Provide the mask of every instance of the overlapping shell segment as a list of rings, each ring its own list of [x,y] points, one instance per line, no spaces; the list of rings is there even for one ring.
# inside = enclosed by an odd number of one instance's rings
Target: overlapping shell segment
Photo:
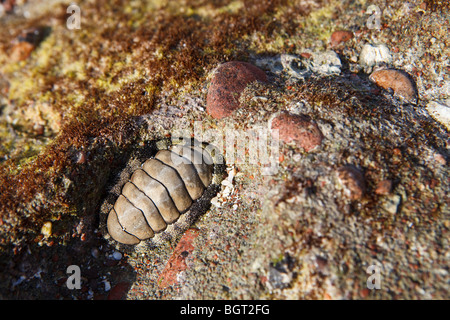
[[[201,198],[205,191],[213,182],[215,166],[217,161],[217,154],[203,144],[197,143],[175,144],[168,149],[159,150],[153,158],[145,160],[139,168],[132,173],[128,181],[123,185],[121,192],[107,216],[106,226],[108,234],[119,243],[130,245],[135,245],[160,233],[179,220],[180,216],[188,212],[196,201]]]

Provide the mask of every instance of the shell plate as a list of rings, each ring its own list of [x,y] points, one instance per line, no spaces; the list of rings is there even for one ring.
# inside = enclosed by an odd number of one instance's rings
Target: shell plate
[[[216,148],[209,144],[199,142],[193,139],[166,139],[155,142],[151,158],[147,154],[133,155],[127,166],[118,177],[118,182],[112,187],[106,200],[101,209],[101,228],[105,237],[113,240],[121,246],[135,246],[144,242],[153,246],[170,239],[186,230],[196,218],[207,211],[210,205],[210,201],[218,192],[225,168],[224,160]]]

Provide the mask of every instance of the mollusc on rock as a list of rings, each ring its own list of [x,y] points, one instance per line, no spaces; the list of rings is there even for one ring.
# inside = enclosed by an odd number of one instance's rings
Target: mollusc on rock
[[[443,103],[448,100],[447,39],[448,6],[440,4],[393,1],[381,9],[381,29],[368,29],[364,5],[354,1],[303,2],[267,1],[166,1],[79,1],[82,18],[80,30],[67,29],[67,1],[18,1],[1,19],[0,57],[0,299],[364,299],[448,299],[448,250],[449,208],[448,129],[445,125],[445,110],[429,102]],[[135,245],[139,250],[124,250],[113,241],[106,241],[99,222],[103,203],[111,198],[112,207],[117,197],[111,197],[109,188],[127,180],[137,168],[159,150],[155,142],[177,136],[190,137],[215,144],[226,161],[219,183],[211,184],[193,204],[203,213],[182,227],[184,231],[154,246]],[[406,71],[414,77],[420,97],[416,105],[399,103],[370,81],[368,71],[380,66]],[[232,60],[259,67],[233,72],[227,83],[232,96],[220,109],[224,118],[208,113],[208,92],[212,85],[214,70]],[[314,140],[315,150],[302,146],[302,139],[273,142],[270,122],[276,115],[287,113],[302,121],[285,122],[288,138],[307,124],[322,138]],[[48,33],[25,60],[10,59],[15,39],[44,22],[48,21]],[[368,43],[385,43],[391,57],[360,65],[362,48]],[[355,37],[329,49],[329,40],[335,30],[350,30]],[[81,274],[81,290],[68,290],[69,266],[78,266]],[[372,269],[381,272],[381,289],[370,290],[366,284]],[[339,167],[358,169],[341,173]],[[266,151],[268,163],[258,156]],[[256,161],[248,160],[256,149]],[[112,188],[118,197],[123,189]]]

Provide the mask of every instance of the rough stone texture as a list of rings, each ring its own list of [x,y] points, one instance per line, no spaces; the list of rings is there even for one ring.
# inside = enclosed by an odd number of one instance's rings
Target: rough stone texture
[[[233,111],[239,108],[239,97],[248,84],[255,81],[267,82],[267,77],[264,72],[255,66],[246,62],[234,61],[222,64],[215,71],[208,91],[206,112],[215,118],[220,119],[231,115]]]
[[[285,111],[274,118],[271,122],[271,128],[272,132],[277,129],[279,138],[286,143],[294,143],[303,148],[307,152],[311,151],[318,147],[321,143],[323,138],[323,134],[318,127],[309,117],[304,115],[290,114]]]
[[[449,299],[449,293],[449,142],[449,130],[425,108],[432,101],[448,106],[450,83],[448,64],[448,1],[372,1],[381,8],[380,30],[367,28],[369,3],[358,1],[288,1],[244,1],[78,1],[82,14],[81,30],[68,30],[66,10],[71,1],[29,0],[1,17],[0,55],[0,299],[107,299],[110,293],[129,299]],[[179,238],[152,250],[123,251],[121,260],[115,260],[117,248],[105,240],[98,229],[99,206],[117,174],[123,170],[131,153],[156,139],[178,134],[180,129],[210,143],[229,132],[253,137],[251,129],[265,128],[274,115],[284,111],[310,116],[324,135],[320,148],[308,153],[295,144],[280,143],[275,170],[269,172],[259,163],[228,161],[227,177],[208,211],[194,223],[199,232],[178,283],[160,289],[157,282],[178,244]],[[216,120],[205,113],[210,72],[225,61],[247,61],[262,68],[271,82],[252,82],[242,91],[234,116]],[[420,97],[417,105],[402,104],[369,80],[369,70],[359,63],[363,46],[384,43],[392,59],[380,62],[414,76]],[[9,55],[18,35],[45,22],[52,30],[25,61],[12,62]],[[344,196],[335,170],[350,163],[364,173],[367,193],[355,201]],[[79,265],[82,277],[81,290],[67,290],[67,266]],[[332,49],[328,44],[332,33],[337,30],[354,31],[354,38]],[[379,290],[367,289],[368,267],[380,266],[382,282]],[[375,194],[378,182],[392,179],[392,191],[386,195]],[[52,233],[47,238],[39,232],[46,221],[52,222]],[[275,61],[260,67],[261,60]]]

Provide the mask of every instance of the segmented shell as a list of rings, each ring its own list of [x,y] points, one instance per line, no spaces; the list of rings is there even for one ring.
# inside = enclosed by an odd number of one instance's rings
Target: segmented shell
[[[202,196],[206,189],[213,182],[214,168],[215,164],[212,155],[199,145],[175,145],[169,150],[159,150],[153,158],[147,160],[136,170],[132,174],[130,178],[123,186],[120,194],[108,214],[106,224],[107,230],[110,236],[119,243],[130,245],[135,245],[144,240],[152,238],[157,234],[163,232],[170,225],[176,222],[180,217],[190,209],[194,202]]]

